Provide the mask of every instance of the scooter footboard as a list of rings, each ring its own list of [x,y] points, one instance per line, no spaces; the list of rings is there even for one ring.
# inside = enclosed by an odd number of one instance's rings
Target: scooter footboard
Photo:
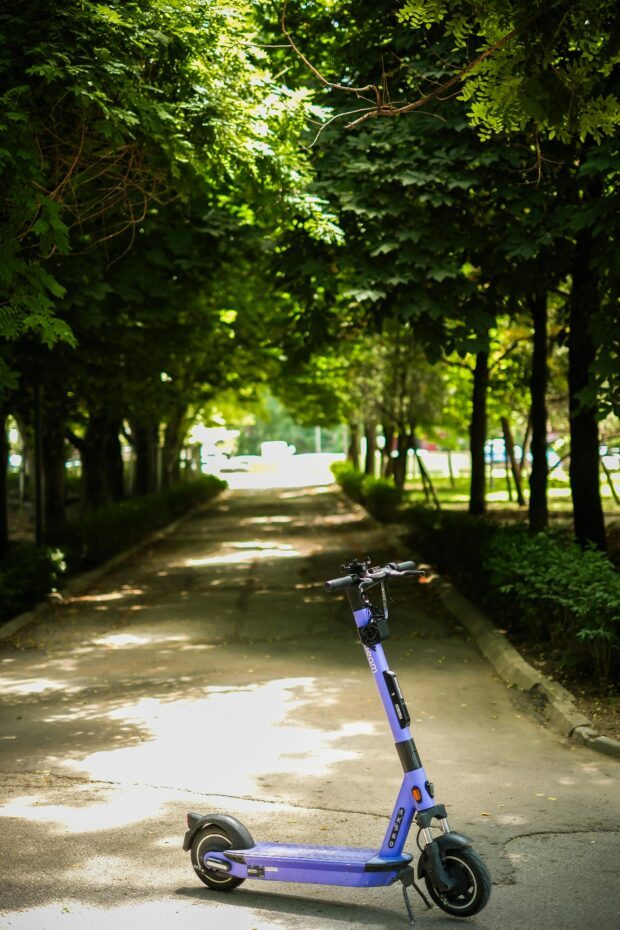
[[[229,874],[239,878],[254,878],[270,881],[286,881],[337,885],[353,887],[373,887],[389,885],[397,880],[402,870],[408,866],[412,858],[408,853],[392,858],[381,857],[375,849],[260,843],[250,849],[228,850],[210,855],[230,864]]]

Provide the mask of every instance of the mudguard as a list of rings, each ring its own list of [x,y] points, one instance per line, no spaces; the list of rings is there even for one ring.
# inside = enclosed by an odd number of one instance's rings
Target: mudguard
[[[232,839],[234,848],[243,849],[255,847],[255,843],[251,835],[245,826],[234,817],[223,814],[215,814],[203,815],[190,811],[187,816],[188,829],[184,836],[183,847],[185,851],[189,850],[197,833],[204,827],[208,825],[220,826]]]
[[[443,862],[445,856],[450,850],[461,849],[471,847],[472,843],[466,836],[453,832],[440,835],[434,839],[432,844],[424,849],[417,864],[417,874],[418,878],[422,878],[427,872],[431,873],[434,871],[433,866],[433,861],[437,854],[438,849],[440,862]],[[435,847],[432,851],[430,846]]]

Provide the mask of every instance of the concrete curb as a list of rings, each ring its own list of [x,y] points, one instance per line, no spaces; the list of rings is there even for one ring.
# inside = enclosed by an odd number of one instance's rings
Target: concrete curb
[[[466,629],[472,637],[483,656],[488,660],[503,680],[523,693],[536,711],[553,730],[564,737],[608,755],[620,758],[620,742],[600,735],[593,727],[591,722],[575,705],[573,696],[560,684],[551,680],[530,665],[486,616],[454,588],[451,583],[435,575],[430,577],[430,582],[436,589],[444,605]]]
[[[147,547],[158,542],[174,532],[181,525],[197,513],[207,510],[217,501],[221,500],[228,492],[225,490],[206,503],[189,511],[181,517],[149,535],[135,545],[118,553],[105,562],[91,570],[74,576],[60,589],[61,598],[77,596],[87,590],[110,571]],[[8,638],[18,631],[50,614],[52,610],[52,603],[49,599],[39,603],[29,611],[20,614],[0,627],[0,641]]]

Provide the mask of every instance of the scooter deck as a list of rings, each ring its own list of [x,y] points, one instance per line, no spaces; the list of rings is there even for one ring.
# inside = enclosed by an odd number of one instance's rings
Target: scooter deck
[[[404,853],[398,857],[386,858],[379,855],[376,849],[367,848],[299,845],[262,842],[249,849],[227,850],[221,854],[233,864],[232,874],[237,874],[237,869],[243,869],[246,876],[271,880],[358,886],[375,886],[391,884],[399,872],[411,862],[411,855]]]

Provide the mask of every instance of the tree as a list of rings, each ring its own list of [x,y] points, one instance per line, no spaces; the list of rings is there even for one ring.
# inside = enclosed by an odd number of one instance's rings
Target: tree
[[[243,0],[224,6],[201,0],[179,5],[157,0],[142,3],[73,1],[53,9],[35,0],[2,11],[0,29],[5,40],[0,66],[6,89],[0,96],[0,129],[6,140],[0,151],[0,178],[10,194],[0,220],[0,256],[5,292],[0,310],[0,372],[9,409],[20,409],[24,423],[32,429],[34,376],[43,389],[43,465],[48,471],[46,502],[48,532],[55,534],[64,519],[64,437],[67,432],[82,450],[86,500],[91,507],[124,494],[119,435],[127,420],[133,421],[142,491],[152,486],[152,452],[161,426],[167,437],[167,474],[174,476],[180,443],[192,417],[217,387],[234,382],[233,353],[239,362],[238,377],[265,377],[249,320],[246,331],[242,309],[267,305],[249,293],[250,284],[266,283],[267,240],[292,223],[302,224],[309,237],[331,229],[318,198],[306,194],[308,169],[296,141],[303,125],[304,97],[273,80],[261,49],[253,42],[251,6]]]
[[[579,283],[570,298],[569,343],[574,340],[569,387],[573,434],[571,475],[577,537],[605,546],[598,473],[597,401],[607,409],[618,395],[618,341],[596,348],[595,332],[616,327],[618,247],[613,232],[617,222],[617,142],[611,137],[620,119],[617,72],[619,54],[617,9],[611,1],[543,4],[409,0],[399,13],[400,27],[388,18],[394,7],[366,10],[342,3],[336,16],[333,6],[321,8],[323,32],[332,35],[342,20],[354,35],[339,49],[325,51],[326,41],[312,45],[312,31],[290,11],[284,32],[297,55],[329,101],[338,98],[334,116],[344,115],[366,143],[368,124],[390,123],[381,143],[387,146],[382,169],[394,159],[386,154],[403,132],[403,122],[434,118],[448,121],[453,145],[456,139],[451,111],[466,115],[482,141],[493,145],[484,152],[498,165],[497,149],[504,151],[504,167],[520,151],[519,163],[512,166],[527,180],[539,181],[537,190],[517,197],[525,209],[516,226],[529,274],[529,289],[510,283],[503,293],[535,307],[537,344],[546,339],[541,295],[564,280]],[[505,184],[514,189],[509,174],[496,174],[486,201],[476,192],[476,211],[467,211],[477,241],[479,217],[486,215],[488,226],[480,232],[482,280],[495,280],[495,294],[502,293],[499,278],[524,267],[522,261],[501,264],[510,255],[492,239],[498,216],[492,200],[502,202]],[[537,351],[537,375],[533,378],[537,431],[532,521],[538,528],[546,522],[546,446],[544,406],[540,404],[545,385],[543,352]],[[433,135],[426,123],[408,152],[413,158],[424,149],[424,138]],[[377,240],[376,250],[396,251],[399,244],[387,235]],[[447,161],[443,168],[443,190],[455,176]],[[372,302],[383,296],[379,287],[361,291]],[[440,100],[459,92],[462,108]],[[354,66],[341,64],[352,47],[357,53]],[[442,257],[459,255],[460,233],[455,251],[445,247]],[[495,272],[490,272],[489,243],[496,258]],[[350,111],[353,95],[359,98],[356,112]],[[373,167],[369,165],[364,177],[372,183]],[[335,125],[331,115],[322,139]],[[443,314],[438,308],[431,317],[436,324]],[[541,220],[540,197],[547,219]],[[440,151],[453,152],[449,142]],[[535,241],[526,241],[528,227]],[[424,245],[437,239],[425,235]]]
[[[129,248],[151,205],[211,192],[215,198],[235,178],[242,181],[265,170],[287,149],[288,168],[282,159],[276,173],[291,182],[294,167],[288,136],[299,117],[299,99],[274,86],[251,46],[249,5],[243,0],[222,7],[207,0],[196,0],[180,5],[161,0],[137,2],[74,0],[52,7],[41,0],[11,1],[0,15],[2,93],[0,97],[0,129],[6,142],[0,151],[0,180],[9,194],[0,218],[0,259],[2,292],[0,335],[9,340],[33,331],[49,346],[61,339],[76,343],[69,324],[54,312],[66,291],[48,264],[50,257],[106,248],[114,237],[124,237],[123,249]]]

